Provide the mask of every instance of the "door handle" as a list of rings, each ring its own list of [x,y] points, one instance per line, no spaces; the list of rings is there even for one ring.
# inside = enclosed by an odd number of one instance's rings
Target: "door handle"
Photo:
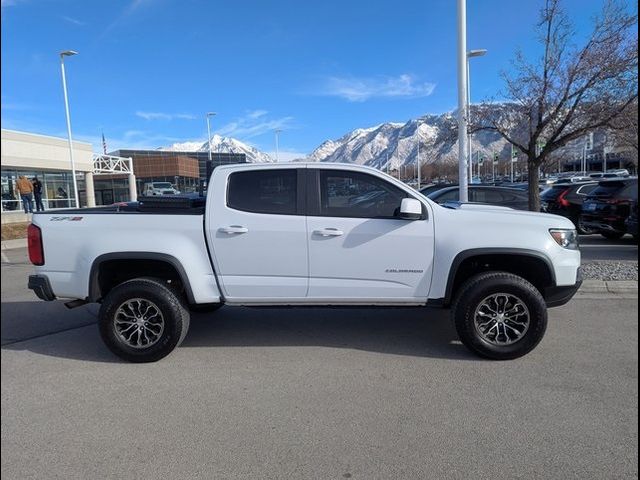
[[[336,236],[342,236],[344,232],[335,228],[323,228],[325,229],[316,230],[312,233],[325,237]]]
[[[229,234],[241,234],[249,232],[248,228],[241,226],[233,225],[231,226],[226,227],[222,227],[218,230],[221,232]]]

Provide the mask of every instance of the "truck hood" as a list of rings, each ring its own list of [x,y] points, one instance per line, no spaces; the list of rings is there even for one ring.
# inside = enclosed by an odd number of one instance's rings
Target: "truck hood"
[[[443,213],[446,212],[458,221],[465,222],[469,222],[468,225],[482,225],[488,227],[503,226],[513,228],[525,228],[534,227],[574,229],[574,224],[568,219],[562,216],[545,213],[517,210],[506,207],[477,204],[463,204],[458,207],[448,205],[437,210]]]

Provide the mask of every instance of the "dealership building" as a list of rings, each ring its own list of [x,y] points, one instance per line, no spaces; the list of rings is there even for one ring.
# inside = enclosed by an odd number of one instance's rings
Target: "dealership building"
[[[66,208],[75,206],[75,194],[70,162],[70,153],[68,140],[60,138],[23,132],[1,129],[1,170],[0,174],[2,197],[1,203],[2,213],[2,223],[14,221],[25,221],[20,196],[16,189],[16,181],[21,174],[29,179],[37,177],[43,184],[43,202],[45,209]],[[80,205],[91,205],[93,200],[93,157],[91,144],[83,142],[73,142],[73,148]]]
[[[153,182],[169,182],[182,192],[196,192],[201,183],[206,183],[208,152],[165,151],[161,150],[118,150],[107,155],[94,154],[90,143],[73,141],[73,153],[80,206],[108,205],[117,202],[136,200],[144,191],[145,184]],[[71,169],[69,143],[67,139],[25,132],[1,129],[1,140],[2,223],[27,221],[16,186],[17,177],[23,175],[30,179],[37,177],[43,184],[43,202],[45,210],[75,207],[75,194]],[[246,163],[245,154],[211,152],[212,168],[225,164]]]

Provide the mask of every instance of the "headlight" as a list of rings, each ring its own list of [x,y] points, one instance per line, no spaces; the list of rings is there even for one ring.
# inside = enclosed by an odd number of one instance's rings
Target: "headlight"
[[[557,244],[564,248],[572,250],[578,250],[578,237],[576,229],[550,229],[549,231],[552,237],[553,237]]]

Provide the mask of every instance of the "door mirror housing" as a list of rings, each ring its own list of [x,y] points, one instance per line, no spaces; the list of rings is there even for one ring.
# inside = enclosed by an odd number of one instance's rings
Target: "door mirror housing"
[[[403,198],[401,204],[399,214],[399,218],[407,220],[418,220],[422,219],[422,203],[414,198]]]

